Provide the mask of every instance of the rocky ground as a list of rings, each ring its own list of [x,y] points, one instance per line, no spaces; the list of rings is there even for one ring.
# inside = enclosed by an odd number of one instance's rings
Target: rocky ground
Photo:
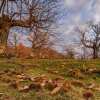
[[[69,60],[60,59],[58,60],[50,60],[44,59],[40,60],[24,59],[9,59],[11,60],[5,59],[0,59],[0,100],[100,100],[100,61],[98,60],[93,60],[95,61],[89,60],[89,61]]]

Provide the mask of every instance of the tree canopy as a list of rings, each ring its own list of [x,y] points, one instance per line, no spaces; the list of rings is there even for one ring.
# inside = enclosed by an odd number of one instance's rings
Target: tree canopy
[[[14,27],[18,26],[19,27],[29,28],[34,34],[37,34],[41,32],[41,34],[45,32],[48,32],[51,27],[53,23],[55,23],[57,18],[58,12],[57,13],[58,3],[59,5],[58,0],[0,0],[0,43],[3,44],[7,44],[8,34],[9,36],[9,30]]]

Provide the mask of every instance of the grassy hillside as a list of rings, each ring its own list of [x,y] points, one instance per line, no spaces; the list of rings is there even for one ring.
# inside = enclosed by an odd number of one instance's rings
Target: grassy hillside
[[[77,60],[55,59],[51,60],[47,59],[42,59],[36,60],[30,59],[24,60],[26,59],[9,59],[11,60],[5,59],[0,59],[0,100],[86,100],[86,98],[84,98],[84,93],[88,92],[86,91],[92,91],[90,92],[94,95],[90,98],[93,100],[100,100],[100,60]],[[73,83],[72,87],[66,91],[63,91],[61,90],[54,95],[51,95],[52,90],[47,87],[37,90],[33,88],[28,90],[29,91],[20,91],[12,85],[12,83],[19,80],[18,74],[19,75],[21,76],[22,73],[25,76],[33,78],[36,77],[46,76],[47,79],[53,80],[57,78],[62,79],[69,82],[73,82]],[[25,86],[27,86],[33,82],[27,79],[21,79],[21,81],[19,85],[22,87]],[[83,86],[82,85],[83,84],[84,84],[88,87],[90,86],[92,87],[91,88],[87,88]],[[80,83],[77,83],[78,80]],[[91,85],[96,85],[94,86]],[[74,82],[72,81],[76,81]],[[81,84],[81,86],[79,85]],[[94,71],[95,70],[97,71]]]

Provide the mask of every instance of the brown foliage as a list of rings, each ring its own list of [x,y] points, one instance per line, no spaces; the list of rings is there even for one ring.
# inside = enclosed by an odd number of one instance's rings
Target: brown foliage
[[[43,58],[41,59],[50,58],[48,59],[57,58],[64,58],[64,56],[56,51],[50,48],[42,48],[35,51],[32,51],[32,48],[24,46],[21,42],[20,44],[17,45],[16,50],[16,52],[14,47],[7,47],[5,51],[6,55],[13,56],[15,56],[19,58]]]

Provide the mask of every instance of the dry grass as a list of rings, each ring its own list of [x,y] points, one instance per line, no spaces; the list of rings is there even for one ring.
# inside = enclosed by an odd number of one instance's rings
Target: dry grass
[[[1,57],[0,62],[0,73],[5,72],[10,70],[11,71],[15,71],[21,73],[23,72],[24,74],[29,76],[34,77],[42,75],[46,75],[49,78],[53,79],[58,77],[62,77],[66,80],[70,81],[73,80],[77,80],[81,81],[86,84],[94,83],[97,85],[99,85],[100,83],[100,73],[85,74],[85,73],[81,71],[86,69],[93,68],[97,68],[99,71],[100,67],[100,60],[89,60],[83,61],[79,60],[75,60],[57,59],[53,60],[45,59],[34,60],[30,59],[22,60],[24,59],[9,59],[11,60],[3,59]],[[87,90],[82,87],[77,86],[73,86],[73,89],[66,92],[62,91],[57,94],[58,95],[51,96],[49,93],[48,89],[44,89],[37,92],[33,89],[26,93],[19,92],[18,90],[13,88],[9,86],[7,82],[2,80],[2,78],[10,80],[9,79],[9,78],[11,79],[15,78],[12,76],[10,77],[6,76],[2,76],[4,77],[0,77],[0,100],[84,100],[83,97],[83,93]],[[70,70],[72,70],[73,69],[78,69],[83,76],[83,78],[77,77],[77,74],[75,78],[74,75],[69,75]],[[100,91],[92,90],[93,94],[94,95],[93,100],[100,100]],[[23,81],[23,84],[29,84],[29,82],[25,81]]]

